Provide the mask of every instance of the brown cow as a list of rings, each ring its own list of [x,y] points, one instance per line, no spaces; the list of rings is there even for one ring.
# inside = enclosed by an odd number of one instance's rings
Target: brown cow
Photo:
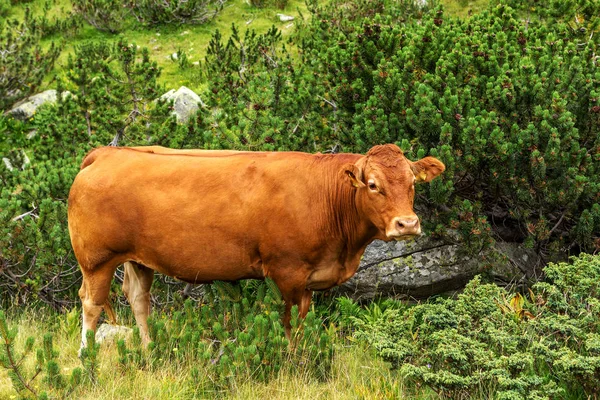
[[[316,155],[293,152],[207,152],[188,152],[144,150],[139,148],[100,148],[89,153],[84,160],[69,194],[69,230],[74,251],[82,270],[83,282],[79,292],[83,305],[83,346],[87,329],[95,330],[97,321],[107,299],[111,281],[118,265],[130,261],[135,267],[124,285],[145,344],[148,340],[146,320],[149,308],[149,292],[154,271],[195,283],[270,277],[279,287],[286,304],[284,323],[289,330],[290,308],[298,304],[300,316],[307,314],[313,290],[324,290],[340,284],[354,275],[366,246],[375,239],[400,240],[420,234],[420,222],[413,210],[414,182],[428,182],[444,171],[444,164],[431,156],[415,162],[408,161],[396,145],[374,146],[365,156],[354,154]]]

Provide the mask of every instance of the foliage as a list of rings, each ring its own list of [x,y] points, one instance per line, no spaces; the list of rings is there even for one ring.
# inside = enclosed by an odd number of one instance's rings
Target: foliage
[[[132,13],[138,21],[146,25],[175,24],[202,24],[209,21],[215,17],[223,8],[225,0],[132,0],[131,9]]]
[[[440,7],[424,13],[404,8],[396,2],[382,0],[375,2],[357,2],[350,6],[340,0],[311,9],[313,16],[298,33],[303,63],[310,65],[317,83],[325,90],[324,97],[337,106],[338,139],[346,150],[364,151],[375,143],[397,142],[412,159],[428,154],[439,157],[448,167],[442,178],[430,184],[419,201],[428,201],[434,210],[431,221],[458,230],[474,250],[490,243],[490,237],[523,242],[547,257],[561,252],[594,248],[593,238],[599,234],[598,145],[600,76],[597,67],[598,35],[590,34],[593,23],[587,29],[573,29],[572,21],[559,23],[548,15],[560,15],[563,2],[552,2],[552,7],[528,21],[521,21],[518,12],[503,2],[465,20],[448,17]],[[584,21],[591,21],[598,2],[587,2]]]
[[[149,357],[145,358],[137,328],[131,346],[127,346],[123,340],[118,343],[120,362],[123,368],[144,367],[159,368],[166,363],[183,363],[191,357],[200,363],[192,369],[190,379],[197,382],[204,382],[198,377],[202,374],[210,374],[215,387],[197,387],[198,392],[219,390],[231,387],[242,377],[265,382],[274,378],[283,368],[298,374],[307,374],[316,379],[323,379],[328,375],[333,353],[332,334],[325,329],[312,310],[303,321],[299,319],[296,306],[292,311],[292,330],[290,340],[286,339],[281,319],[283,303],[276,285],[271,282],[247,281],[236,285],[224,282],[216,282],[207,289],[203,303],[198,306],[190,299],[186,301],[182,311],[177,311],[170,315],[165,314],[152,316],[149,321],[150,334],[152,341],[149,346]]]
[[[306,66],[295,62],[284,46],[281,33],[274,27],[264,34],[260,35],[249,29],[242,36],[234,24],[231,37],[225,41],[218,30],[209,43],[206,60],[203,66],[205,75],[208,81],[207,102],[213,110],[210,115],[200,113],[185,138],[170,137],[178,142],[161,142],[165,145],[179,147],[179,143],[192,147],[262,150],[275,150],[324,151],[335,144],[335,125],[331,126],[326,117],[336,112],[321,100],[323,88],[311,78],[312,74]]]
[[[545,270],[549,281],[537,283],[527,297],[515,293],[510,301],[506,301],[507,291],[491,284],[482,284],[479,278],[473,279],[456,299],[439,299],[406,309],[393,310],[374,320],[368,310],[356,310],[354,305],[346,304],[345,309],[352,309],[352,315],[342,321],[355,329],[355,337],[370,343],[378,353],[398,368],[405,377],[418,385],[427,385],[443,397],[452,398],[472,398],[495,392],[494,398],[519,398],[534,399],[562,397],[568,393],[581,397],[595,395],[600,377],[600,349],[597,332],[600,327],[600,256],[581,255],[570,263],[550,264]]]
[[[9,14],[11,7],[11,5],[10,0],[0,0],[0,17],[5,17]],[[1,24],[0,26],[1,28]]]
[[[24,21],[10,20],[0,25],[0,110],[4,110],[18,100],[24,98],[38,90],[44,78],[53,67],[61,48],[53,43],[45,50],[39,43],[41,34],[31,14],[27,13]]]
[[[287,6],[288,0],[249,0],[248,3],[256,7],[261,8],[269,6],[273,6],[280,9],[284,9]]]
[[[32,376],[28,375],[23,366],[27,358],[32,354],[35,341],[34,337],[28,337],[22,353],[18,353],[15,349],[14,343],[18,332],[16,328],[9,329],[4,312],[0,310],[0,366],[6,369],[16,391],[23,398],[45,398],[49,395],[47,391],[40,392],[33,383],[36,378],[43,372],[42,380],[51,395],[63,398],[70,395],[81,382],[81,368],[74,368],[69,379],[62,375],[60,368],[56,361],[57,351],[53,345],[53,336],[49,334],[44,335],[42,347],[36,350],[36,365]]]
[[[107,31],[111,33],[117,33],[122,29],[126,17],[128,13],[125,2],[117,0],[72,0],[74,10],[81,15],[92,26],[102,31]]]

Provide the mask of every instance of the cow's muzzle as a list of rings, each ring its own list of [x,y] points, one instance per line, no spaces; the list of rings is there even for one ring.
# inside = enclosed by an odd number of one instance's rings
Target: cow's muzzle
[[[420,235],[421,231],[420,222],[418,216],[412,217],[397,217],[392,220],[390,228],[387,230],[386,234],[389,239],[402,240],[407,239],[411,237]]]

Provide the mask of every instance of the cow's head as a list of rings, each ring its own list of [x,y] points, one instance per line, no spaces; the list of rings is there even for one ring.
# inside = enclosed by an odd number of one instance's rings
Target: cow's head
[[[413,209],[415,190],[414,183],[429,182],[445,170],[445,165],[434,157],[426,157],[413,163],[405,157],[400,148],[395,145],[389,144],[373,147],[366,155],[353,164],[346,164],[342,171],[349,183],[356,188],[356,201],[359,212],[373,224],[379,231],[377,237],[386,240],[401,240],[422,233],[419,220]]]

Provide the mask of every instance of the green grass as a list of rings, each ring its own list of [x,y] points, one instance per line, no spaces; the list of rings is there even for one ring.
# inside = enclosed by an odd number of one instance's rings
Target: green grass
[[[451,15],[462,17],[468,17],[469,13],[478,13],[482,11],[486,8],[489,3],[489,0],[442,0],[442,3],[446,12]]]
[[[341,399],[395,399],[406,398],[427,400],[437,398],[433,393],[418,391],[405,387],[397,372],[390,369],[388,365],[377,358],[366,348],[339,337],[331,377],[323,382],[315,381],[285,366],[278,378],[267,383],[258,383],[239,376],[230,392],[218,393],[222,399]],[[116,344],[106,343],[100,347],[98,380],[96,384],[83,384],[73,393],[72,398],[96,400],[121,399],[167,399],[213,398],[216,393],[211,395],[198,395],[188,377],[190,368],[197,364],[196,360],[190,359],[183,365],[168,365],[152,370],[123,370],[118,367],[118,356]],[[79,311],[60,315],[51,312],[28,310],[9,317],[9,327],[17,325],[19,330],[16,347],[18,352],[23,347],[27,337],[32,336],[37,340],[33,351],[39,346],[45,332],[54,333],[54,347],[60,350],[58,363],[64,375],[69,375],[74,368],[82,366],[77,356],[80,338]],[[0,369],[0,399],[16,399],[17,395],[8,377],[6,370]],[[34,356],[30,356],[24,364],[30,373],[34,367]],[[41,376],[33,382],[39,390]],[[125,324],[132,326],[133,322],[129,320]]]
[[[197,91],[203,90],[203,81],[200,76],[200,68],[194,65],[183,71],[169,56],[180,50],[186,53],[190,62],[203,62],[205,57],[210,38],[217,29],[227,38],[231,33],[231,26],[235,23],[238,27],[242,36],[247,29],[252,29],[260,33],[266,32],[273,25],[280,29],[285,37],[294,30],[294,23],[279,21],[277,14],[281,13],[299,18],[302,14],[307,19],[309,15],[304,0],[290,0],[284,10],[273,8],[258,8],[250,5],[244,0],[229,0],[220,14],[212,21],[203,25],[183,25],[161,26],[151,28],[142,26],[132,19],[128,20],[123,31],[117,34],[102,32],[86,23],[79,33],[73,37],[62,37],[58,35],[49,38],[46,42],[64,40],[65,46],[54,70],[58,75],[65,67],[69,55],[73,53],[74,47],[88,41],[108,40],[112,41],[122,38],[129,42],[149,49],[153,60],[157,62],[162,69],[160,83],[165,85],[167,89],[177,88],[183,85]],[[478,13],[488,4],[489,0],[441,0],[449,15],[467,16],[470,10]],[[42,15],[44,0],[35,0],[29,3],[14,5],[8,18],[22,19],[25,7],[30,7],[35,15]],[[72,8],[70,0],[53,0],[54,4],[46,16],[50,19],[66,15]],[[52,78],[46,81],[47,86],[52,87]]]
[[[226,39],[230,36],[232,23],[237,25],[242,36],[246,30],[252,29],[259,33],[264,33],[273,25],[280,29],[285,37],[292,32],[294,23],[280,21],[276,14],[281,13],[299,18],[301,13],[307,18],[308,14],[305,2],[301,0],[290,0],[285,9],[267,8],[259,8],[249,5],[243,0],[229,0],[222,11],[209,23],[202,25],[175,25],[151,27],[144,27],[131,19],[126,21],[124,30],[117,34],[102,32],[86,23],[81,31],[74,37],[64,38],[57,35],[49,38],[47,42],[64,40],[65,47],[57,62],[56,71],[60,73],[66,64],[69,54],[73,54],[74,47],[88,41],[108,40],[113,41],[122,38],[128,42],[150,49],[151,58],[157,62],[162,69],[161,82],[169,89],[184,85],[196,91],[202,88],[202,81],[198,77],[199,68],[194,66],[182,72],[177,63],[170,59],[170,55],[180,50],[184,51],[191,62],[203,62],[210,39],[216,30],[221,31]],[[43,10],[43,0],[35,0],[28,4],[20,4],[14,7],[7,18],[23,19],[25,6],[30,6],[35,15],[40,15]],[[70,0],[55,0],[55,4],[47,16],[51,18],[64,15],[72,9]]]

